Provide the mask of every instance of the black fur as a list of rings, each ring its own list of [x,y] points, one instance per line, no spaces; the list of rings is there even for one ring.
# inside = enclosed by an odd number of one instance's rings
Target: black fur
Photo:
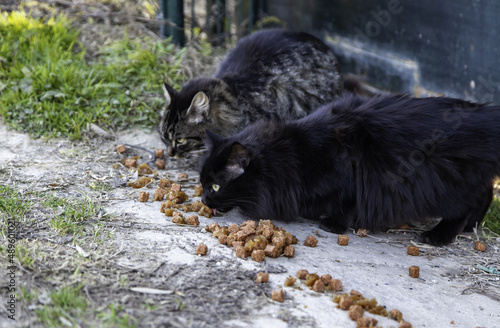
[[[449,244],[463,229],[470,229],[482,220],[492,200],[493,179],[500,173],[500,107],[477,104],[451,98],[412,98],[404,96],[387,96],[368,99],[346,94],[340,100],[324,106],[305,118],[287,123],[259,122],[231,137],[222,138],[209,133],[207,142],[209,150],[202,167],[200,178],[204,187],[203,202],[212,208],[227,209],[238,206],[243,214],[255,219],[262,218],[288,221],[300,216],[311,219],[323,217],[322,225],[335,233],[342,233],[349,227],[376,230],[430,218],[442,218],[436,227],[423,233],[422,240],[433,245]],[[211,187],[214,183],[220,186],[217,192]]]

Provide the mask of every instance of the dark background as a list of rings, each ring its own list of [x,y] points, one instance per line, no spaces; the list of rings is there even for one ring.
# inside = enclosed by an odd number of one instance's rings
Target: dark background
[[[394,92],[404,92],[419,95],[440,94],[500,104],[500,1],[496,0],[333,0],[315,0],[309,1],[293,0],[267,0],[265,6],[266,14],[277,17],[286,23],[288,28],[307,31],[322,37],[329,42],[339,58],[343,73],[352,73],[378,88]]]

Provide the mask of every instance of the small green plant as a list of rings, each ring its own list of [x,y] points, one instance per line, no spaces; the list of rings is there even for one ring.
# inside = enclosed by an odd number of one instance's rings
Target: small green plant
[[[18,191],[8,186],[0,185],[0,212],[5,213],[11,218],[17,222],[20,222],[24,215],[31,207],[31,203],[23,198]]]
[[[137,327],[137,320],[128,314],[124,312],[123,306],[114,304],[110,304],[108,307],[108,311],[104,311],[97,314],[97,318],[103,323],[103,326],[130,328]]]
[[[483,220],[482,225],[483,229],[488,230],[495,233],[495,234],[500,235],[500,201],[498,198],[494,198]]]
[[[41,202],[44,207],[52,209],[54,213],[53,217],[49,220],[49,226],[60,234],[82,234],[85,228],[82,223],[94,216],[97,211],[97,209],[92,201],[86,196],[82,199],[66,199],[57,197],[49,193]]]
[[[15,256],[18,260],[20,265],[23,267],[27,268],[31,268],[35,262],[35,258],[32,256],[35,255],[31,253],[34,251],[21,245],[17,245],[16,248],[15,252]]]
[[[23,301],[29,304],[30,303],[36,300],[38,296],[38,292],[34,291],[36,290],[26,288],[24,285],[21,285],[19,289],[18,288],[17,296],[20,301]]]
[[[50,296],[51,303],[40,309],[34,310],[38,317],[45,327],[58,327],[70,325],[71,326],[76,326],[79,320],[83,319],[85,311],[87,307],[87,300],[82,296],[80,296],[80,292],[81,286],[67,286],[52,292]]]

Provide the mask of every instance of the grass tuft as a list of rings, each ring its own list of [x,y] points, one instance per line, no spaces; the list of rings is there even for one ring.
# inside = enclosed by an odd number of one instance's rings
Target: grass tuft
[[[157,114],[163,104],[161,84],[165,78],[178,87],[183,79],[179,71],[185,49],[179,49],[168,41],[132,40],[128,37],[100,50],[100,55],[96,61],[87,64],[84,57],[85,53],[84,47],[78,40],[79,31],[71,27],[69,19],[64,16],[59,16],[48,19],[35,19],[22,12],[0,13],[0,106],[0,114],[8,124],[35,137],[69,137],[78,140],[89,123],[94,123],[105,128],[120,129],[135,125],[145,128],[150,128],[157,123]]]
[[[80,287],[67,286],[55,291],[50,294],[51,303],[40,309],[35,310],[38,317],[45,327],[77,326],[79,321],[83,319],[85,311],[87,307],[87,300],[82,296],[80,296]]]

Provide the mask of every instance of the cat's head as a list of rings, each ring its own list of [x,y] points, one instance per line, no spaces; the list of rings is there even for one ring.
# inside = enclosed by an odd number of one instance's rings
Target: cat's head
[[[224,212],[234,207],[239,207],[243,209],[252,205],[255,198],[253,194],[255,192],[257,183],[254,172],[256,168],[253,162],[251,150],[241,143],[231,138],[222,138],[207,130],[204,141],[208,149],[208,151],[203,162],[200,174],[200,181],[203,187],[202,202],[213,209]]]
[[[159,131],[161,137],[167,148],[167,155],[180,157],[185,156],[188,152],[201,149],[203,145],[202,139],[204,135],[205,125],[210,119],[210,105],[209,92],[211,79],[197,79],[188,82],[179,93],[169,85],[164,82],[163,87],[166,107],[160,117]]]

